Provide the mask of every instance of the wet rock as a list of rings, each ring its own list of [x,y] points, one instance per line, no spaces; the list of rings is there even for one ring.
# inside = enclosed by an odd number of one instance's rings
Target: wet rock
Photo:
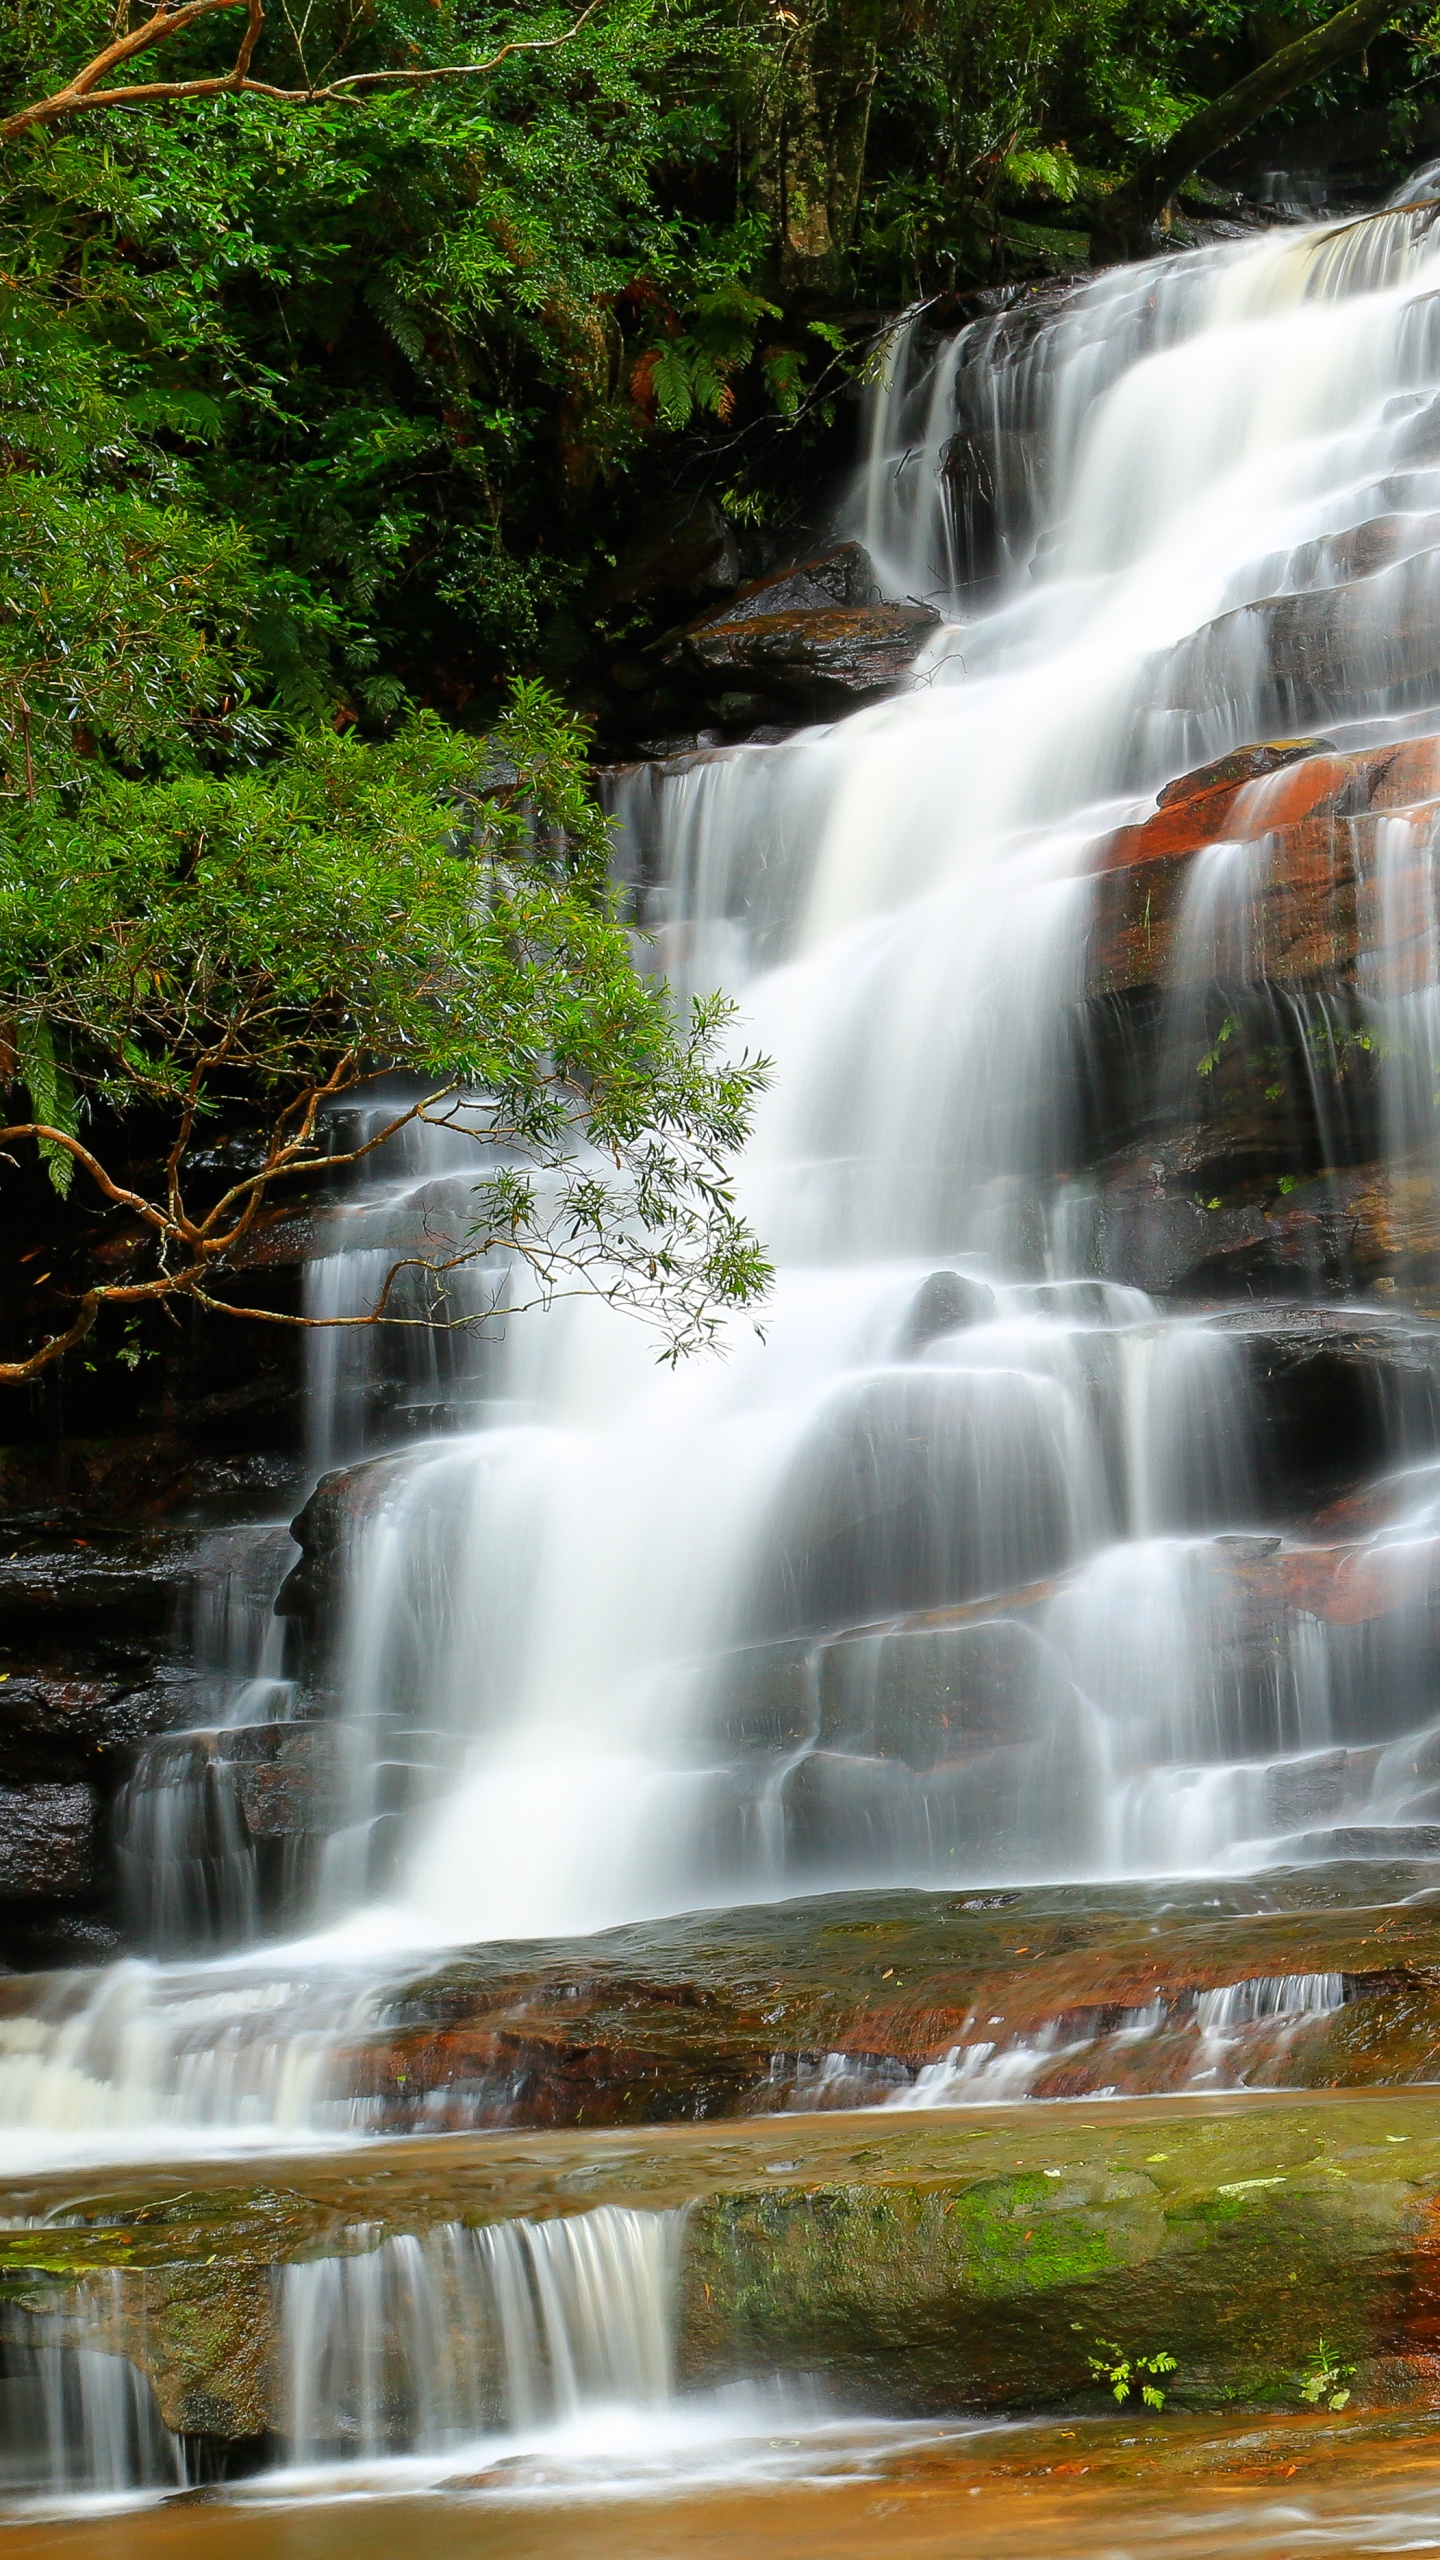
[[[60,1670],[13,1671],[0,1678],[0,1778],[78,1775],[99,1760],[129,1753],[148,1737],[189,1720],[198,1704],[202,1685],[197,1675],[180,1667],[160,1669],[140,1685],[124,1678],[77,1677]]]
[[[1294,1854],[1317,1859],[1440,1860],[1440,1825],[1344,1825],[1321,1831],[1312,1831],[1294,1844]]]
[[[472,2225],[615,2206],[644,2211],[688,2205],[677,2326],[679,2373],[692,2389],[798,2369],[867,2411],[1094,2410],[1105,2405],[1089,2364],[1098,2338],[1168,2350],[1167,2419],[1190,2408],[1296,2409],[1321,2336],[1371,2408],[1412,2405],[1440,2306],[1433,2210],[1440,2141],[1428,2092],[1168,2100],[855,2118],[842,2115],[655,2129],[641,2141],[573,2130],[539,2143],[501,2133],[406,2146],[405,2158],[297,2155],[258,2179],[236,2162],[199,2164],[183,2189],[162,2169],[31,2178],[8,2192],[0,2254],[12,2280],[46,2269],[45,2306],[76,2343],[123,2344],[155,2381],[165,2414],[220,2437],[257,2434],[278,2420],[274,2268],[464,2221]],[[83,2271],[103,2267],[118,2281],[86,2290]]]
[[[872,605],[765,610],[713,619],[691,627],[669,652],[670,661],[708,679],[748,680],[819,705],[870,698],[894,689],[905,680],[923,643],[939,625],[941,617],[926,605],[881,603]]]
[[[1435,602],[1440,573],[1440,550],[1427,550],[1363,578],[1305,593],[1280,595],[1242,606],[1206,625],[1157,668],[1156,699],[1177,707],[1195,707],[1224,698],[1227,668],[1238,662],[1258,667],[1279,717],[1324,718],[1373,694],[1393,710],[1398,700],[1431,698],[1440,670],[1440,626]]]
[[[0,1560],[0,1633],[10,1639],[60,1624],[69,1632],[80,1621],[100,1621],[107,1628],[148,1635],[166,1628],[187,1585],[194,1542],[184,1534],[156,1532],[129,1539],[72,1538],[63,1547],[34,1542]]]
[[[1440,1203],[1430,1172],[1417,1166],[1376,1163],[1321,1169],[1307,1178],[1286,1175],[1287,1189],[1280,1191],[1272,1167],[1287,1160],[1286,1133],[1277,1133],[1261,1197],[1217,1198],[1214,1187],[1250,1174],[1252,1159],[1242,1145],[1228,1164],[1212,1134],[1193,1150],[1199,1168],[1186,1175],[1182,1149],[1142,1151],[1098,1180],[1084,1209],[1094,1264],[1108,1276],[1157,1292],[1253,1296],[1265,1287],[1282,1290],[1298,1285],[1361,1288],[1380,1280],[1425,1284],[1440,1276]]]
[[[1395,1444],[1423,1445],[1440,1426],[1440,1340],[1423,1324],[1321,1308],[1296,1307],[1217,1318],[1217,1329],[1244,1343],[1248,1370],[1265,1423],[1264,1460],[1274,1497],[1287,1506],[1324,1499],[1327,1486],[1335,1493],[1377,1465]]]
[[[917,1356],[937,1338],[967,1326],[989,1321],[995,1313],[996,1302],[993,1290],[983,1282],[960,1272],[944,1270],[933,1273],[921,1286],[904,1321],[896,1345],[897,1357]]]
[[[1045,459],[1042,437],[1014,429],[956,433],[943,449],[939,464],[954,541],[960,581],[972,589],[983,586],[996,576],[1004,556],[1004,536],[1022,530],[1033,515]]]
[[[0,1901],[77,1897],[88,1893],[95,1883],[98,1803],[94,1789],[80,1784],[41,1783],[22,1787],[0,1787]]]
[[[772,615],[830,611],[834,607],[870,607],[883,601],[870,556],[861,544],[853,541],[742,587],[723,611],[691,626],[691,637],[703,631],[707,622],[723,621],[728,627]]]
[[[1284,987],[1354,979],[1359,949],[1386,952],[1397,986],[1426,965],[1421,945],[1425,821],[1440,800],[1440,741],[1419,739],[1351,754],[1310,754],[1259,783],[1206,782],[1108,840],[1097,855],[1083,994],[1092,1002],[1128,988],[1198,982],[1265,982]],[[1215,940],[1179,935],[1193,857],[1206,846],[1230,838],[1240,792],[1258,792],[1246,812],[1246,833],[1264,845],[1217,916]],[[1414,813],[1418,838],[1410,872],[1391,845],[1382,884],[1376,842],[1380,822],[1401,811]]]
[[[579,1941],[473,1951],[394,1988],[373,2028],[335,2058],[333,2087],[348,2090],[375,2131],[491,2124],[642,2123],[854,2104],[893,2095],[954,2052],[1001,2053],[994,2094],[1048,2098],[1119,2088],[1135,2093],[1212,2086],[1390,2085],[1440,2077],[1440,1911],[1424,1894],[1436,1868],[1392,1833],[1391,1852],[1326,1866],[1287,1842],[1288,1866],[1246,1883],[849,1893],[635,1926]],[[833,1751],[802,1762],[785,1792],[799,1847],[824,1851],[848,1819],[911,1818],[919,1795],[943,1793],[955,1772],[944,1767],[920,1779],[900,1760],[868,1767]],[[1348,1793],[1362,1800],[1374,1752],[1327,1771],[1298,1761],[1271,1772],[1271,1809],[1343,1811]],[[994,1825],[1026,1776],[1021,1752],[966,1767],[978,1821]],[[1220,1998],[1223,2037],[1207,2047],[1205,2001]],[[1343,1979],[1343,1991],[1320,2001],[1304,1986]]]
[[[991,1621],[947,1627],[920,1625],[852,1635],[816,1649],[822,1741],[832,1749],[894,1757],[920,1773],[934,1771],[964,1747],[1000,1747],[1029,1741],[1042,1729],[1052,1730],[1058,1709],[1052,1660],[1031,1627],[999,1616]]]
[[[346,1558],[356,1537],[384,1500],[404,1459],[386,1457],[368,1460],[323,1475],[290,1526],[290,1534],[302,1550],[299,1560],[280,1585],[273,1606],[278,1616],[297,1620],[320,1636],[340,1605]]]
[[[223,1727],[177,1738],[165,1746],[166,1753],[197,1779],[209,1772],[225,1774],[250,1841],[281,1840],[321,1834],[333,1825],[338,1807],[342,1739],[335,1728],[319,1723],[274,1723]]]
[[[1338,753],[1333,740],[1321,738],[1270,741],[1257,746],[1243,747],[1167,783],[1157,795],[1157,808],[1163,809],[1198,797],[1211,790],[1227,786],[1241,786],[1313,755]]]
[[[1048,1574],[1068,1559],[1071,1532],[1062,1487],[1044,1444],[1045,1420],[1033,1400],[1009,1401],[1004,1380],[987,1381],[944,1370],[888,1371],[837,1392],[817,1418],[777,1498],[754,1602],[753,1625],[776,1635],[941,1606]]]

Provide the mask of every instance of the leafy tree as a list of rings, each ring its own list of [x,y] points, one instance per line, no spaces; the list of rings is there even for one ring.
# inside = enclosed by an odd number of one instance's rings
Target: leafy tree
[[[24,1323],[28,1339],[0,1377],[36,1376],[111,1311],[179,1300],[275,1322],[306,1321],[238,1303],[225,1287],[287,1197],[419,1122],[465,1134],[477,1151],[472,1223],[396,1258],[371,1311],[356,1322],[450,1324],[585,1287],[657,1321],[672,1355],[712,1339],[721,1313],[762,1296],[768,1268],[736,1210],[726,1172],[765,1069],[717,1056],[730,1008],[713,999],[677,1029],[661,987],[636,975],[606,879],[606,827],[584,784],[582,736],[538,687],[522,685],[489,742],[490,779],[476,787],[476,746],[424,714],[381,745],[316,729],[261,766],[137,781],[100,765],[79,791],[46,787],[14,809],[0,856],[0,1005],[14,1117],[0,1135],[7,1156],[36,1145],[57,1191],[85,1208],[64,1268],[36,1274]],[[398,1067],[411,1070],[408,1092],[338,1156],[329,1147],[326,1110]],[[211,1142],[238,1102],[252,1140],[236,1157]],[[142,1123],[141,1171],[132,1170],[135,1121]],[[460,1298],[458,1274],[483,1281]]]

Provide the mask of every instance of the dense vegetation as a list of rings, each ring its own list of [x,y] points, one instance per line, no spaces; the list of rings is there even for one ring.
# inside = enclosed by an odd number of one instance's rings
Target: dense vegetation
[[[884,314],[907,300],[1082,262],[1119,177],[1211,97],[1326,14],[1307,0],[1255,14],[1222,0],[602,0],[583,16],[469,0],[292,0],[182,10],[118,76],[194,93],[26,119],[99,48],[143,24],[129,0],[36,0],[0,37],[0,533],[0,1007],[17,1130],[36,1125],[55,1188],[104,1194],[84,1131],[142,1128],[153,1179],[125,1175],[169,1286],[216,1201],[178,1210],[152,1170],[211,1113],[246,1111],[309,1149],[319,1091],[425,1050],[443,1088],[477,1075],[540,1162],[587,1133],[620,1150],[622,1177],[585,1233],[619,1249],[638,1202],[671,1339],[694,1339],[706,1301],[745,1302],[764,1275],[719,1180],[754,1084],[714,1068],[714,1018],[678,1028],[629,965],[578,768],[583,744],[536,676],[616,737],[649,640],[687,610],[684,574],[644,532],[707,492],[762,565],[794,539],[843,446],[842,393],[865,368]],[[1416,15],[1279,110],[1328,115],[1376,184],[1416,154],[1433,36]],[[21,1366],[95,1310],[73,1261],[21,1327]],[[523,1183],[480,1220],[539,1238],[537,1198]],[[509,759],[507,791],[470,805],[484,736]],[[634,1150],[658,1149],[650,1189]]]

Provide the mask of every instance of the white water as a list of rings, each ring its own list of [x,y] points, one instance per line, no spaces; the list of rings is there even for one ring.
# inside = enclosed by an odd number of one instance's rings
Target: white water
[[[1236,1644],[1235,1537],[1264,1530],[1271,1496],[1249,1339],[1265,1317],[1169,1312],[1135,1280],[1143,1229],[1105,1211],[1091,1166],[1093,1041],[1078,1016],[1094,846],[1178,771],[1300,721],[1351,743],[1432,720],[1440,689],[1386,640],[1428,616],[1440,498],[1440,253],[1421,212],[1336,233],[1287,234],[1095,280],[1022,345],[1003,318],[928,361],[917,342],[897,350],[859,506],[895,592],[945,591],[954,612],[906,694],[781,749],[739,749],[644,790],[658,865],[648,904],[678,984],[730,983],[777,1071],[742,1181],[780,1274],[763,1333],[736,1325],[728,1360],[657,1370],[646,1337],[596,1306],[525,1319],[463,1367],[403,1384],[404,1419],[470,1423],[391,1458],[356,1533],[340,1671],[359,1782],[330,1848],[318,1918],[338,1970],[327,1983],[316,1943],[236,1969],[143,1968],[56,1987],[39,2015],[0,2022],[0,2104],[20,2138],[104,2146],[334,2122],[323,2050],[367,1968],[412,1945],[576,1931],[692,1906],[825,1887],[1161,1872],[1324,1855],[1331,1827],[1426,1824],[1437,1700],[1424,1611],[1344,1625],[1262,1595],[1265,1641]],[[1433,1166],[1440,942],[1427,819],[1399,817],[1392,912],[1403,906],[1408,960],[1395,963],[1384,890],[1368,910],[1361,997],[1322,984],[1290,1003],[1304,1034],[1375,1033],[1385,1153]],[[1195,865],[1164,1022],[1141,1105],[1194,1090],[1198,984],[1233,947],[1236,888],[1264,861],[1264,789],[1236,817],[1256,848]],[[1387,567],[1333,601],[1340,665],[1277,691],[1247,606],[1331,578],[1350,530],[1400,518]],[[982,581],[946,524],[937,466],[954,433],[1006,440],[994,556]],[[422,1154],[376,1176],[349,1255],[315,1272],[317,1307],[357,1305],[390,1214],[454,1189],[451,1164]],[[351,1373],[342,1333],[314,1376],[314,1458],[348,1455],[382,1414],[384,1381]],[[1434,1448],[1435,1385],[1422,1356],[1384,1421],[1391,1464]],[[1383,1552],[1409,1591],[1434,1533],[1420,1497]],[[990,1601],[989,1622],[904,1623]]]
[[[434,2452],[499,2431],[520,2433],[572,2421],[588,2408],[660,2409],[674,2394],[672,2334],[685,2215],[605,2209],[543,2224],[521,2220],[473,2230],[460,2223],[284,2270],[281,2307],[287,2433],[296,2462]]]

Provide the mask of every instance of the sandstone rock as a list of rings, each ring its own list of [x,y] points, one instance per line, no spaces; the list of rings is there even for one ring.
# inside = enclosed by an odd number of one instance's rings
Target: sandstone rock
[[[904,681],[923,642],[939,626],[940,616],[926,605],[880,603],[866,606],[833,605],[815,609],[757,611],[742,618],[724,617],[692,626],[672,648],[671,660],[706,678],[747,679],[814,702],[858,700],[889,691]]]
[[[1159,810],[1193,799],[1210,790],[1228,786],[1238,787],[1314,755],[1338,753],[1332,740],[1317,738],[1273,741],[1236,750],[1166,784],[1156,796]]]
[[[78,1784],[42,1783],[28,1786],[0,1788],[0,1900],[13,1901],[83,1895],[94,1886],[96,1867],[97,1798],[92,1788]]]
[[[1188,969],[1199,984],[1237,978],[1287,987],[1353,977],[1360,945],[1384,951],[1396,985],[1429,968],[1424,934],[1424,829],[1440,800],[1440,741],[1421,739],[1351,754],[1308,756],[1259,782],[1207,781],[1137,825],[1121,830],[1098,850],[1083,992],[1092,1001],[1129,987],[1176,985]],[[1215,939],[1180,934],[1193,854],[1234,835],[1238,826],[1265,848],[1237,873],[1234,893],[1217,916]],[[1382,891],[1375,852],[1379,822],[1400,812],[1413,813],[1417,839],[1411,874],[1391,849]]]
[[[1103,2403],[1089,2363],[1097,2338],[1168,2348],[1167,2423],[1189,2408],[1294,2409],[1318,2342],[1363,2377],[1369,2407],[1409,2404],[1440,2313],[1432,2224],[1440,2145],[1430,2093],[1307,2093],[1302,2096],[1174,2099],[860,2118],[822,2114],[729,2127],[656,2127],[644,2139],[571,2131],[539,2142],[501,2132],[407,2145],[403,2159],[302,2154],[268,2168],[263,2185],[236,2162],[198,2164],[183,2192],[163,2169],[32,2177],[8,2192],[0,2254],[12,2280],[46,2269],[45,2307],[76,2343],[124,2344],[155,2380],[165,2414],[226,2442],[279,2420],[273,2269],[438,2228],[617,2206],[644,2211],[687,2205],[678,2325],[680,2377],[692,2389],[798,2369],[867,2411],[1092,2410]],[[86,2269],[115,2270],[105,2287],[85,2287]]]

